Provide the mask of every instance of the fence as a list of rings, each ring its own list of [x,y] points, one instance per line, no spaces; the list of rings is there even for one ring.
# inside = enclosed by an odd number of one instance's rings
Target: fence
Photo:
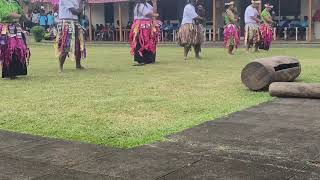
[[[281,29],[277,28],[274,28],[274,40],[280,40],[278,39],[287,40],[304,41],[308,40],[309,33],[308,28],[298,28],[300,27],[290,28],[286,27]],[[123,42],[127,42],[129,41],[129,37],[130,29],[123,29],[122,32],[119,29],[114,30],[102,31],[94,33],[94,38],[92,38],[96,41],[111,41],[120,42],[120,34],[121,32],[123,38]],[[218,28],[217,33],[217,34],[213,35],[213,29],[211,28],[206,28],[206,30],[202,33],[204,33],[205,41],[210,42],[212,42],[214,38],[212,37],[216,36],[216,40],[218,41],[222,41],[223,39],[223,28]],[[177,34],[178,30],[169,30],[163,31],[165,30],[161,31],[160,42],[176,42],[177,40]]]

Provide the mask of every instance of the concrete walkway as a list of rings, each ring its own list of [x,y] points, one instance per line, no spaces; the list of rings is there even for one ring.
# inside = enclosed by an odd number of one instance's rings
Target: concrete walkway
[[[32,136],[0,131],[0,179],[53,179],[57,180],[70,179],[96,180],[101,179],[135,179],[139,180],[158,179],[186,180],[191,179],[230,179],[234,180],[243,179],[261,180],[292,179],[300,180],[305,179],[320,180],[320,100],[292,99],[276,99],[276,100],[229,116],[215,121],[208,122],[175,135],[170,136],[168,141],[128,150],[123,150],[92,145],[54,140]]]

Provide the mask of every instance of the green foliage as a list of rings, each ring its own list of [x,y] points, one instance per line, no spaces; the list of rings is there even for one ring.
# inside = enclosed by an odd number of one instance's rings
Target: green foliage
[[[34,26],[31,30],[31,32],[33,36],[35,41],[37,42],[41,42],[43,38],[44,34],[44,30],[45,31],[43,27],[39,26]]]

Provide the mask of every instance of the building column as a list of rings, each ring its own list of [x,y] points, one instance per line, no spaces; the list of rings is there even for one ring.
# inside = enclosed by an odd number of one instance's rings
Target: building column
[[[119,2],[119,32],[120,36],[119,34],[120,40],[121,43],[123,41],[122,26],[122,11],[121,2]]]
[[[89,41],[91,42],[93,40],[92,27],[92,4],[89,4]]]
[[[313,39],[313,35],[312,31],[313,33],[312,22],[312,0],[309,0],[308,3],[309,3],[308,10],[308,20],[309,18],[308,23],[309,23],[308,28],[308,32],[309,30],[308,35],[308,42],[311,42]]]
[[[216,28],[217,24],[216,19],[216,0],[213,0],[213,5],[212,14],[213,12],[212,17],[213,24],[212,26],[213,40],[214,43],[216,40]]]

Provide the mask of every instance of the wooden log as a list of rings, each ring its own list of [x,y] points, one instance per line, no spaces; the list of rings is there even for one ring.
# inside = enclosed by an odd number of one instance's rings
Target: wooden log
[[[301,71],[301,66],[298,60],[294,58],[290,57],[282,56],[273,57],[258,59],[253,61],[246,66],[243,70],[241,74],[241,78],[244,85],[248,87],[249,89],[254,91],[267,89],[271,83],[276,82],[289,82],[293,81],[300,75]]]
[[[275,82],[270,85],[269,90],[270,95],[276,97],[283,97],[303,98],[309,98],[320,99],[320,84],[301,83],[279,82]]]

